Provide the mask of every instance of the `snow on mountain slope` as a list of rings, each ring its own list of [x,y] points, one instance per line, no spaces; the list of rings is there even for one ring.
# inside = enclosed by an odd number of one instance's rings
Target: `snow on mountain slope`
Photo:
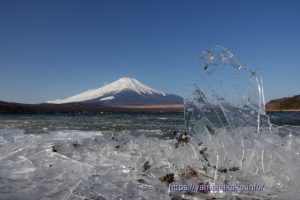
[[[162,92],[151,88],[143,84],[137,80],[133,78],[123,77],[114,82],[97,89],[89,90],[85,92],[79,94],[65,99],[60,99],[52,101],[47,101],[47,103],[61,104],[65,103],[78,102],[91,102],[91,101],[95,102],[95,100],[100,101],[108,101],[116,99],[116,96],[126,96],[128,99],[128,96],[132,96],[132,98],[136,98],[137,96],[148,97],[155,98],[153,97],[158,97],[162,99],[168,95]],[[127,91],[126,95],[123,94]],[[167,99],[170,99],[169,95]]]

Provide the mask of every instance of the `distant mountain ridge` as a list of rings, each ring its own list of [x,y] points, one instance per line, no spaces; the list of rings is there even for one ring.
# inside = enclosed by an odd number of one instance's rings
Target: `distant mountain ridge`
[[[100,88],[89,90],[73,96],[64,99],[60,99],[52,101],[47,101],[46,103],[56,104],[71,103],[79,102],[82,103],[94,104],[114,106],[123,105],[131,105],[164,104],[183,104],[183,98],[177,95],[171,94],[167,94],[163,92],[157,90],[145,85],[136,79],[127,77],[123,77],[115,81]]]
[[[114,113],[118,113],[123,112],[128,113],[145,112],[149,113],[158,112],[183,112],[184,109],[182,104],[166,105],[135,105],[129,106],[131,105],[116,107],[104,106],[91,104],[77,103],[55,104],[46,104],[48,103],[40,104],[23,104],[19,103],[9,102],[0,101],[0,114],[83,114]]]
[[[272,100],[268,102],[265,106],[267,111],[300,111],[300,95],[296,95],[292,97],[288,97],[277,99]]]
[[[114,82],[97,89],[90,90],[64,99],[60,99],[40,104],[26,104],[0,101],[0,114],[8,114],[12,113],[17,114],[45,114],[78,113],[92,113],[115,112],[183,112],[184,108],[183,102],[183,98],[177,95],[169,94],[156,90],[145,85],[133,78],[124,77]]]

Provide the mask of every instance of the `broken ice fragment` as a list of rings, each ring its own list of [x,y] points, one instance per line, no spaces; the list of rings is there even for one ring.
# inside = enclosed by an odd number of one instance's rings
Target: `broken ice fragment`
[[[294,132],[293,136],[293,140],[288,139],[288,129],[284,127],[277,127],[271,124],[265,112],[264,107],[265,102],[261,77],[232,53],[222,46],[218,46],[204,52],[201,56],[203,62],[203,66],[199,84],[194,85],[193,95],[185,101],[185,116],[187,128],[192,137],[198,140],[204,148],[199,151],[201,161],[208,164],[203,166],[203,170],[214,176],[212,184],[216,185],[221,184],[225,181],[229,184],[240,184],[257,183],[266,185],[263,191],[252,192],[249,197],[271,198],[277,196],[288,198],[296,190],[294,185],[300,186],[298,177],[300,162],[300,158],[296,156],[300,149],[299,130]],[[290,148],[291,141],[295,144],[294,148]],[[293,196],[300,197],[295,192]]]

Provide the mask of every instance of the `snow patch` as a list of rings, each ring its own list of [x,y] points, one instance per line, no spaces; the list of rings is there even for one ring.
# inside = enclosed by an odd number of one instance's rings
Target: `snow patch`
[[[103,101],[115,99],[115,97],[113,96],[108,96],[110,97],[101,98],[100,101]]]

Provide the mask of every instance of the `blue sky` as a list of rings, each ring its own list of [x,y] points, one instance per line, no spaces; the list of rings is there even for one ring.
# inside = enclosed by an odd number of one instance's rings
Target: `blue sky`
[[[300,1],[268,0],[248,1],[212,0],[208,1],[144,0],[112,0],[84,1],[72,0],[66,1],[60,0],[42,1],[0,0],[0,100],[33,103],[70,96],[89,89],[98,87],[124,76],[134,77],[150,86],[166,92],[183,95],[186,84],[193,83],[197,72],[201,66],[197,56],[205,49],[221,44],[235,53],[247,64],[260,72],[263,77],[266,100],[300,93]]]

